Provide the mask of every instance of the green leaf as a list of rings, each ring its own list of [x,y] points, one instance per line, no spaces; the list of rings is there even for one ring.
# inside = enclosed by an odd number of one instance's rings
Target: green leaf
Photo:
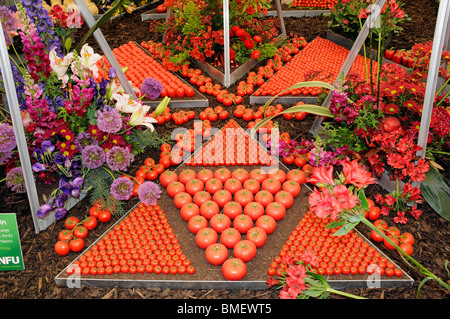
[[[342,226],[346,224],[346,221],[342,220],[337,221],[331,222],[326,225],[326,228],[329,229],[336,228]]]
[[[450,185],[448,181],[438,172],[436,168],[430,166],[430,170],[426,174],[425,180],[421,183],[420,188],[422,192],[422,196],[426,201],[433,209],[437,213],[442,217],[448,221],[450,221],[450,211],[448,208],[448,204],[450,201]]]
[[[65,42],[65,46],[66,52],[69,52],[72,45],[72,39],[69,37],[68,37]]]
[[[417,292],[416,298],[420,298],[419,297],[420,290],[424,284],[429,280],[433,278],[430,277],[427,277],[423,279],[419,284]]]
[[[334,236],[341,236],[346,234],[352,230],[358,223],[346,223],[343,227],[339,228],[333,235]]]
[[[276,116],[288,113],[304,112],[317,115],[320,116],[329,117],[333,117],[328,108],[322,106],[309,104],[303,104],[305,105],[300,105],[291,107],[278,113],[277,115],[273,115],[269,117],[267,117],[257,123],[256,123],[251,132],[251,135],[253,138],[257,130],[265,124]],[[264,109],[264,113],[265,115],[265,111]]]
[[[369,205],[364,191],[360,191],[358,197],[361,202],[360,208],[361,207],[365,212],[368,209]]]
[[[90,36],[100,27],[113,16],[113,15],[117,10],[122,5],[125,0],[117,0],[117,2],[94,23],[94,24],[84,36],[77,45],[75,49],[75,51],[80,52],[81,48]]]

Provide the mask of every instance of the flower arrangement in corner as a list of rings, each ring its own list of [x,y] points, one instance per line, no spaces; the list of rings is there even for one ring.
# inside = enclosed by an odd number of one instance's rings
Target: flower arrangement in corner
[[[79,49],[63,55],[58,35],[53,31],[54,25],[42,4],[42,0],[34,0],[17,4],[17,32],[23,44],[24,61],[11,62],[22,119],[36,182],[58,185],[51,194],[44,194],[44,202],[36,214],[42,218],[53,212],[57,221],[67,214],[67,206],[71,198],[78,198],[83,191],[91,194],[91,203],[100,200],[114,211],[120,213],[121,201],[131,199],[135,181],[127,173],[135,155],[144,151],[146,146],[158,146],[166,141],[154,131],[153,123],[157,121],[148,115],[150,107],[130,97],[119,82],[114,67],[109,70],[108,78],[96,81],[98,70],[96,63],[101,57],[86,43]],[[26,191],[10,117],[5,108],[0,126],[0,164],[6,165],[6,184],[18,193]],[[137,92],[153,97],[161,94],[162,86],[149,78],[141,88],[132,88]],[[140,198],[147,203],[156,200],[161,192],[152,185],[140,185],[151,193],[140,191]],[[162,112],[170,99],[166,98],[160,104],[156,111]]]

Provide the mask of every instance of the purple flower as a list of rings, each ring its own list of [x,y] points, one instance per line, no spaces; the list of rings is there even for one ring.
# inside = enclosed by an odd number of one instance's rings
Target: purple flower
[[[48,204],[44,204],[42,205],[41,205],[37,212],[37,216],[40,218],[42,218],[46,216],[51,210],[52,212],[52,206]]]
[[[13,151],[8,151],[4,152],[0,152],[0,165],[3,165],[8,163],[12,158],[14,154]]]
[[[119,131],[122,127],[122,118],[121,116],[116,109],[112,109],[110,110],[98,111],[97,116],[97,123],[100,130],[107,133],[115,133]]]
[[[60,207],[55,210],[55,219],[58,220],[62,219],[67,213],[67,209],[63,207]]]
[[[97,141],[90,133],[86,132],[80,132],[74,141],[75,146],[81,151],[86,147],[90,145],[98,145],[98,143]]]
[[[130,179],[124,177],[120,177],[120,178],[115,179],[111,185],[110,189],[110,193],[114,196],[113,197],[119,200],[128,200],[131,198],[134,184],[133,183]]]
[[[26,191],[25,183],[22,168],[20,167],[16,167],[14,168],[13,168],[7,173],[6,178],[6,185],[12,189],[14,191],[18,193],[25,193]]]
[[[39,162],[35,163],[32,167],[32,168],[34,172],[38,172],[45,171],[46,169],[45,165],[41,163],[37,163]]]
[[[143,204],[152,205],[152,206],[156,204],[158,199],[160,198],[161,191],[159,187],[156,183],[149,181],[147,181],[142,184],[139,188],[138,192],[138,196],[141,201]]]
[[[106,155],[106,161],[110,168],[115,171],[126,171],[134,158],[132,154],[129,150],[128,148],[124,147],[115,146],[110,149]]]
[[[141,92],[147,96],[148,98],[153,100],[158,98],[162,92],[163,88],[162,84],[157,80],[150,77],[147,77],[141,86]]]
[[[0,126],[0,152],[5,152],[12,151],[16,146],[16,141],[13,127],[10,125],[5,123],[1,123]]]
[[[46,140],[41,143],[41,148],[43,152],[43,153],[50,154],[52,153],[55,148],[55,146],[50,140]]]
[[[82,152],[82,159],[85,166],[91,169],[94,169],[100,167],[105,162],[105,158],[106,158],[105,152],[100,146],[96,145],[88,145]]]

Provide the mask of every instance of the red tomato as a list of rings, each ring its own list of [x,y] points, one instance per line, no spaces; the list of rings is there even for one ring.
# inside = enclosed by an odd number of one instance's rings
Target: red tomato
[[[248,178],[249,180],[249,174],[247,170],[243,169],[237,169],[232,172],[232,178],[234,178],[238,180],[242,183],[244,183]]]
[[[58,241],[55,245],[54,249],[57,254],[62,256],[66,255],[70,252],[70,248],[69,244],[63,241]]]
[[[206,248],[205,252],[205,256],[208,262],[212,265],[217,266],[221,265],[227,260],[228,256],[228,250],[226,246],[220,243],[213,243]]]
[[[201,191],[203,191],[204,187],[204,182],[196,178],[193,179],[191,179],[185,184],[186,192],[192,196]]]
[[[74,229],[76,225],[80,223],[79,219],[77,217],[71,216],[65,220],[65,227],[70,230]]]
[[[264,229],[256,226],[249,229],[246,235],[246,239],[252,241],[256,246],[258,248],[262,247],[265,243],[267,239],[267,235]]]
[[[399,247],[408,255],[412,255],[413,251],[413,246],[409,243],[401,243]]]
[[[200,214],[200,210],[198,205],[194,203],[190,202],[191,203],[186,203],[182,206],[180,210],[180,214],[183,220],[188,221],[189,221],[191,217],[195,216]]]
[[[282,185],[282,190],[290,193],[293,197],[297,197],[300,194],[301,188],[300,184],[297,181],[293,180],[286,180]]]
[[[233,178],[229,178],[224,184],[224,189],[228,191],[233,195],[242,188],[242,183],[239,179]]]
[[[170,182],[166,189],[167,190],[167,194],[172,198],[174,198],[176,194],[177,194],[181,192],[185,192],[185,187],[183,183],[179,182]]]
[[[184,170],[180,172],[178,176],[179,180],[182,184],[186,185],[187,182],[192,179],[195,179],[197,175],[195,171],[191,169],[184,169]]]
[[[254,179],[247,179],[243,184],[243,188],[249,191],[254,195],[259,191],[261,186],[258,180]]]
[[[200,214],[208,220],[210,220],[215,214],[219,214],[220,212],[220,208],[218,204],[214,201],[212,201],[211,200],[203,203],[200,207]]]
[[[218,234],[221,234],[225,229],[230,227],[232,223],[230,218],[227,215],[218,213],[212,216],[210,220],[210,227],[214,229]]]
[[[238,191],[237,191],[234,196],[234,201],[238,202],[242,207],[245,207],[246,205],[254,200],[254,196],[253,195],[250,191],[243,189]]]
[[[231,171],[226,168],[221,168],[223,169],[219,169],[214,172],[214,177],[220,180],[221,180],[222,183],[224,183],[229,179],[233,176],[232,175]]]
[[[272,202],[268,204],[265,211],[267,213],[265,214],[272,217],[276,220],[274,221],[278,221],[284,218],[286,214],[286,209],[284,205],[280,203],[276,202]]]
[[[196,234],[199,230],[208,226],[208,222],[206,218],[200,215],[199,215],[191,217],[188,223],[188,228],[192,233]]]
[[[200,248],[205,249],[210,245],[214,243],[217,243],[218,237],[218,236],[217,232],[213,229],[209,227],[206,227],[201,229],[196,233],[196,237],[195,239],[197,244]]]
[[[255,225],[257,227],[259,227],[263,229],[266,233],[266,234],[270,234],[274,231],[276,227],[276,223],[275,219],[271,216],[267,215],[263,215],[256,220]]]
[[[88,234],[88,230],[85,226],[79,225],[73,229],[73,236],[77,238],[82,238],[82,239],[86,238]]]
[[[103,223],[109,222],[111,220],[112,216],[111,212],[108,210],[103,210],[99,212],[98,217],[98,221],[99,221]]]
[[[262,206],[266,208],[268,204],[273,202],[274,200],[274,196],[269,191],[265,190],[262,190],[255,194],[254,201],[261,203]]]
[[[226,246],[227,248],[232,249],[235,245],[237,242],[241,241],[241,235],[239,231],[232,227],[226,228],[228,229],[223,230],[220,236],[220,242]]]
[[[213,197],[213,201],[217,203],[220,208],[223,208],[227,202],[230,202],[233,198],[231,192],[225,189],[221,190],[220,190],[214,193]]]
[[[304,171],[297,169],[296,169],[289,171],[287,174],[287,180],[293,180],[297,181],[300,185],[306,182],[307,178],[306,179],[306,174]]]
[[[81,238],[75,238],[69,242],[69,244],[71,251],[75,252],[79,252],[84,248],[85,244],[84,240]]]
[[[225,261],[222,266],[222,273],[225,279],[232,281],[237,281],[242,280],[245,276],[247,271],[247,267],[245,263],[241,259],[237,258],[230,258]]]
[[[210,178],[205,184],[205,191],[206,191],[213,195],[213,194],[219,190],[223,189],[223,183],[220,179],[216,178]]]
[[[196,178],[202,180],[205,184],[209,179],[213,178],[214,173],[211,170],[207,169],[203,168],[205,169],[200,170],[197,174]]]
[[[374,206],[369,210],[368,215],[368,219],[374,221],[380,218],[381,214],[380,212],[380,208],[376,206]]]
[[[250,218],[254,221],[255,221],[264,214],[264,208],[262,204],[258,202],[251,202],[244,206],[244,214],[250,216]]]
[[[242,205],[235,201],[231,201],[227,203],[226,203],[223,208],[223,213],[229,217],[230,219],[234,220],[238,215],[242,214],[243,210]]]
[[[261,189],[269,191],[272,195],[274,195],[278,192],[279,192],[281,188],[281,184],[280,180],[272,178],[267,178],[269,179],[264,180],[261,185]]]
[[[267,174],[264,170],[260,169],[255,169],[250,172],[250,179],[256,179],[260,184],[267,178]]]
[[[174,172],[170,170],[165,170],[160,176],[159,180],[162,186],[166,188],[171,182],[177,182],[178,180],[178,175]]]
[[[249,229],[253,227],[253,221],[250,216],[243,214],[242,214],[238,216],[233,220],[233,228],[234,228],[240,232],[241,234],[245,234]]]
[[[256,256],[257,248],[254,242],[251,241],[246,239],[238,242],[233,248],[233,253],[235,257],[240,259],[245,262],[249,262],[250,261]]]
[[[383,242],[384,238],[374,230],[372,230],[371,234],[370,232],[370,237],[373,241],[378,242]]]
[[[181,209],[182,206],[186,203],[192,203],[192,196],[189,194],[185,192],[181,192],[177,194],[176,194],[174,198],[174,206],[175,204],[176,208]]]
[[[67,230],[62,230],[58,235],[58,240],[68,242],[73,238],[72,233],[71,231],[66,229]]]
[[[193,202],[199,206],[200,207],[203,203],[203,202],[212,200],[212,197],[210,193],[206,191],[201,191],[197,193],[193,196]]]
[[[282,184],[286,181],[287,177],[287,175],[284,171],[280,169],[276,169],[275,171],[270,171],[267,176],[268,179],[273,179],[277,180]]]
[[[413,245],[415,241],[413,235],[411,233],[405,232],[399,238],[400,243],[408,243],[412,245]]]
[[[292,206],[294,202],[294,198],[291,193],[282,190],[278,192],[277,192],[274,197],[274,201],[279,203],[283,204],[286,209],[288,209]]]
[[[83,222],[83,225],[89,230],[93,230],[97,225],[97,218],[92,216],[88,216]]]

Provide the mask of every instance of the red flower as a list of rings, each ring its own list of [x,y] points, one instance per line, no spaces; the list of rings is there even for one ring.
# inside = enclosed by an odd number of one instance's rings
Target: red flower
[[[394,222],[397,223],[406,224],[408,220],[405,216],[404,218],[405,213],[403,211],[399,211],[398,213],[397,211],[397,216],[393,218]]]
[[[308,182],[319,187],[327,184],[330,185],[335,185],[335,183],[333,177],[333,166],[325,167],[326,166],[322,166],[320,167],[314,167],[312,171],[312,175],[309,177]]]
[[[373,178],[370,172],[369,172],[363,167],[359,165],[356,159],[351,162],[348,158],[343,162],[343,173],[345,177],[345,184],[351,184],[355,186],[359,189],[363,188],[370,184],[376,184],[375,178]]]

